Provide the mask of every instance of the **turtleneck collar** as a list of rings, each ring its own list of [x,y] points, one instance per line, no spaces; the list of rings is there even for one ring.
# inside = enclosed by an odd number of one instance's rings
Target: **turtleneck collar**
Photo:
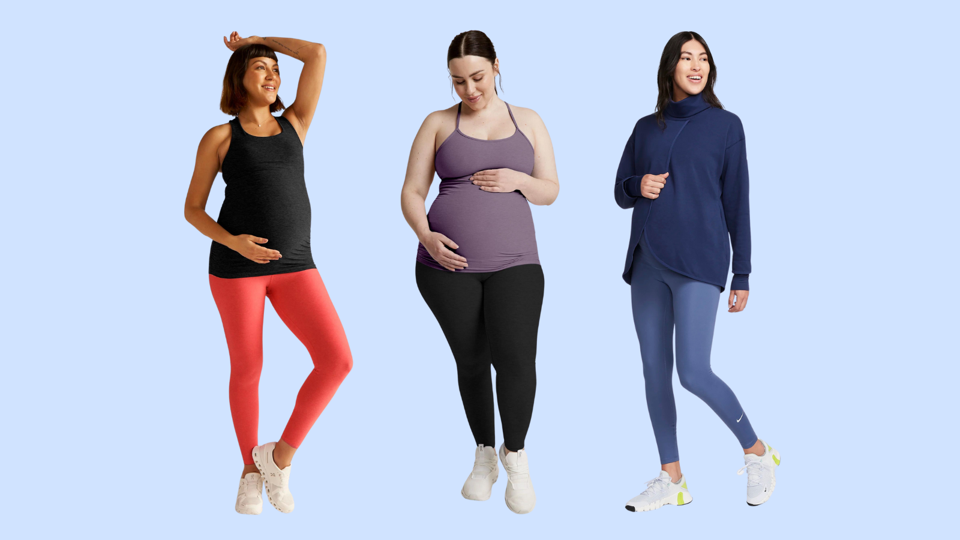
[[[694,115],[710,107],[710,106],[703,98],[703,91],[697,94],[689,96],[679,101],[670,100],[664,112],[667,115],[676,118],[686,118]]]

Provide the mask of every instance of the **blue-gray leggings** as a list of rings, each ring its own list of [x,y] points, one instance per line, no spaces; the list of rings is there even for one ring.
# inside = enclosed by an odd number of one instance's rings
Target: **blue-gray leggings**
[[[676,329],[677,369],[681,385],[707,403],[736,436],[743,448],[752,447],[757,441],[757,437],[736,396],[728,386],[712,372],[709,362],[720,291],[719,286],[695,280],[668,269],[652,257],[644,235],[642,235],[632,270],[631,289],[634,320],[641,351],[647,404],[662,464],[679,461],[676,430],[677,416],[672,383],[674,326]]]

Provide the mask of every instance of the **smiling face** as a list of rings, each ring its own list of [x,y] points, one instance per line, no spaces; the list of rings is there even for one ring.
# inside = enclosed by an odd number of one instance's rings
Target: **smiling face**
[[[702,44],[696,40],[689,40],[682,46],[680,58],[677,64],[673,79],[674,87],[673,101],[679,101],[691,95],[699,94],[705,86],[710,70],[710,66],[707,54]]]
[[[276,61],[268,57],[257,57],[249,60],[243,79],[243,85],[247,95],[247,105],[268,106],[276,101],[281,81],[280,78],[279,67]]]
[[[474,110],[482,110],[496,94],[495,87],[495,75],[499,73],[499,63],[498,59],[492,63],[484,57],[469,55],[451,60],[448,66],[455,90],[464,103]]]

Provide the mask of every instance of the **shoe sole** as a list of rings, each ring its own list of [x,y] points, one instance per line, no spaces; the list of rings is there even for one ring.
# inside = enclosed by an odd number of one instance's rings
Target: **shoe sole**
[[[268,478],[267,477],[259,458],[259,446],[253,450],[252,455],[256,466],[263,479]],[[289,513],[293,510],[282,510],[274,501],[269,486],[268,482],[264,479],[264,485],[268,494],[268,499],[270,503],[274,508],[283,513]]]
[[[772,495],[774,491],[776,483],[775,475],[775,471],[782,461],[779,453],[774,450],[774,456],[776,456],[776,464],[774,468],[772,481],[770,489],[766,496],[762,501],[755,503],[751,503],[747,501],[748,506],[755,507],[760,505],[768,501]]]
[[[667,505],[683,506],[692,503],[693,498],[688,492],[678,492],[678,495],[683,495],[683,502],[674,501],[674,497],[668,497],[651,504],[638,508],[633,505],[625,505],[626,509],[631,512],[642,512],[655,510]]]

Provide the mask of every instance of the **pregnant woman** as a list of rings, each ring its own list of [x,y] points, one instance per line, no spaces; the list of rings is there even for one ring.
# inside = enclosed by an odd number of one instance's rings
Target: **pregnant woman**
[[[647,404],[663,469],[658,477],[648,482],[646,491],[626,503],[629,511],[654,510],[666,504],[682,505],[693,501],[681,471],[676,431],[677,417],[672,385],[674,329],[676,333],[676,362],[681,385],[707,403],[735,435],[744,451],[745,465],[738,473],[748,472],[747,503],[753,507],[769,500],[775,485],[774,469],[780,462],[779,453],[757,437],[735,394],[711,369],[710,356],[719,297],[725,288],[732,241],[734,274],[728,297],[728,312],[737,313],[746,308],[751,267],[747,161],[743,128],[739,117],[723,109],[713,90],[717,74],[715,62],[703,38],[694,32],[681,32],[672,37],[663,50],[658,75],[659,96],[656,113],[640,118],[628,140],[618,169],[615,187],[616,202],[624,209],[633,208],[632,229],[623,278],[630,285],[635,325],[641,352]]]
[[[326,53],[322,44],[289,38],[241,38],[235,31],[225,43],[232,52],[224,78],[221,111],[236,118],[209,130],[200,142],[194,173],[185,204],[185,218],[212,241],[209,260],[209,283],[224,326],[231,364],[229,387],[230,407],[244,465],[235,509],[242,514],[260,514],[262,507],[262,489],[265,481],[269,500],[280,512],[291,512],[295,505],[288,486],[292,458],[307,434],[352,367],[352,358],[345,333],[313,260],[310,245],[311,209],[304,178],[303,143],[316,109],[324,76]],[[262,364],[262,328],[265,298],[269,298],[278,315],[309,351],[314,367],[298,393],[294,410],[279,441],[258,446],[258,387]],[[281,81],[276,52],[282,52],[304,62],[294,103],[285,110],[278,95]],[[217,222],[204,211],[208,196],[218,171],[226,184],[225,197]],[[271,114],[284,109],[281,117]]]
[[[476,446],[474,466],[460,493],[469,500],[487,500],[498,477],[491,365],[497,370],[496,387],[504,440],[498,455],[509,477],[504,501],[516,513],[530,513],[536,501],[529,473],[525,439],[532,415],[536,383],[535,358],[544,283],[529,203],[548,206],[557,198],[559,187],[552,145],[544,123],[533,110],[508,105],[496,93],[495,78],[499,73],[499,62],[490,38],[478,30],[458,34],[448,48],[448,69],[460,103],[448,109],[434,112],[426,117],[413,143],[401,197],[403,215],[420,240],[415,275],[420,292],[440,324],[456,361],[460,393]],[[436,171],[441,180],[439,194],[426,215],[424,202]]]

